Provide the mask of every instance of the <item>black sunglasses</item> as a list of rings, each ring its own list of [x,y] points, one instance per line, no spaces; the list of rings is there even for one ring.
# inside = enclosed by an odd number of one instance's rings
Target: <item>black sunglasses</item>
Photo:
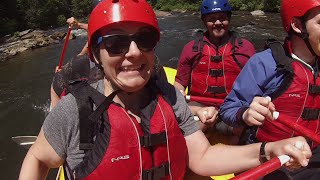
[[[151,31],[147,31],[145,32],[139,32],[131,35],[119,34],[108,35],[101,37],[98,38],[98,43],[99,45],[102,41],[103,43],[105,48],[108,52],[108,53],[117,55],[118,54],[123,54],[128,52],[131,42],[134,41],[137,45],[140,50],[146,52],[148,52],[154,49],[156,45],[158,40],[158,36],[156,32]]]

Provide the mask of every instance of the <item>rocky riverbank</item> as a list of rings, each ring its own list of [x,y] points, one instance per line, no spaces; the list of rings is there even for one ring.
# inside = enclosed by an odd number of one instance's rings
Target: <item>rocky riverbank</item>
[[[13,35],[8,35],[4,37],[0,40],[1,44],[0,45],[0,61],[5,61],[18,54],[27,50],[34,49],[50,45],[51,44],[60,43],[61,40],[65,37],[66,33],[67,32],[59,31],[54,31],[51,35],[47,32],[40,30],[34,30],[31,29],[20,32],[18,32]],[[69,39],[73,39],[76,37],[73,32]]]
[[[60,43],[65,38],[66,34],[66,30],[56,30],[50,31],[36,30],[29,29],[21,32],[17,32],[13,35],[7,35],[0,39],[0,62],[8,60],[12,57],[16,55],[25,51],[42,47],[47,46],[53,44]],[[86,32],[83,30],[72,30],[69,39],[73,39],[80,35],[86,35]],[[156,11],[156,14],[158,17],[171,16],[172,14],[168,12],[160,11]]]

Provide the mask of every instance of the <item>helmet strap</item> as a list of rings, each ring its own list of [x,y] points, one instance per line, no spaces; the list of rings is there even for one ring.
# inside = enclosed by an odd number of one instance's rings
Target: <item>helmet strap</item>
[[[309,50],[313,56],[317,56],[312,47],[309,40],[309,35],[307,31],[304,18],[299,19],[301,20],[302,28],[301,33],[298,33],[294,31],[294,34],[299,37],[303,40],[304,40],[305,43]]]
[[[309,40],[309,34],[306,28],[306,16],[302,16],[300,20],[301,20],[302,28],[301,34],[298,36],[302,39],[303,39],[308,48],[312,55],[316,57],[317,56],[312,47]]]

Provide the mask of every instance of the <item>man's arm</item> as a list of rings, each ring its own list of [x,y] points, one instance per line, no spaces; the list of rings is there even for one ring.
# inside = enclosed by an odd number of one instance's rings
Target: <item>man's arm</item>
[[[183,49],[178,62],[177,73],[175,79],[174,85],[177,89],[182,90],[179,92],[181,92],[185,95],[184,93],[186,88],[189,84],[192,70],[193,60],[194,62],[193,57],[195,56],[196,52],[194,52],[193,53],[192,48],[194,41],[191,41],[185,45]]]
[[[192,171],[200,175],[204,176],[208,176],[226,174],[244,171],[257,166],[261,164],[259,157],[261,143],[259,143],[242,146],[217,145],[211,146],[205,136],[201,131],[197,131],[197,132],[185,137],[187,145],[189,157],[189,166]],[[293,158],[292,160],[296,162],[301,164],[302,166],[306,166],[311,155],[311,151],[306,141],[302,136],[275,142],[270,142],[266,144],[265,149],[266,154],[269,159],[281,155],[286,154]],[[298,141],[302,142],[304,144],[303,149],[299,149],[294,146]],[[292,168],[297,166],[292,164]]]
[[[183,96],[187,95],[185,93],[185,87],[176,81],[175,81],[173,85],[176,86],[174,87],[180,91],[178,92],[181,92]]]
[[[272,93],[278,88],[282,81],[282,76],[277,73],[276,68],[276,64],[269,49],[267,52],[258,53],[253,56],[244,67],[235,81],[233,87],[231,91],[225,99],[224,103],[220,108],[220,114],[223,121],[229,125],[233,126],[237,126],[241,124],[243,120],[242,118],[243,114],[249,107],[254,98],[258,96],[262,97]]]
[[[76,18],[72,17],[68,18],[66,22],[72,27],[75,27],[79,29],[79,28],[82,29],[86,30],[88,29],[88,25],[87,23],[83,23],[79,22]]]

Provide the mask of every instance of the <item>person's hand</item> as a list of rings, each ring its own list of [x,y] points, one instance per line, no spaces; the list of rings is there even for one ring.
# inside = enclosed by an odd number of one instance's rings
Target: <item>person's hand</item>
[[[247,110],[244,112],[242,117],[244,122],[249,126],[253,126],[254,125],[258,126],[262,125],[265,119],[267,118],[271,120],[273,120],[273,117],[272,112],[275,111],[275,106],[268,98],[264,97],[255,97]]]
[[[186,96],[186,94],[184,90],[179,90],[182,95],[185,96]]]
[[[304,137],[293,137],[295,138],[291,138],[279,141],[273,142],[268,142],[265,147],[265,151],[268,159],[281,155],[287,155],[291,157],[291,159],[285,165],[286,167],[294,169],[299,168],[302,166],[305,167],[307,166],[312,153],[309,146]]]
[[[59,66],[56,66],[55,71],[55,73],[57,73],[61,71],[61,67],[60,69]]]
[[[197,110],[196,114],[199,118],[202,123],[207,123],[212,124],[216,123],[216,121],[218,117],[218,110],[214,107],[203,107],[198,110]]]
[[[75,17],[71,17],[69,18],[68,18],[66,22],[68,23],[70,27],[73,27],[78,28],[78,23],[77,19],[73,18]]]

